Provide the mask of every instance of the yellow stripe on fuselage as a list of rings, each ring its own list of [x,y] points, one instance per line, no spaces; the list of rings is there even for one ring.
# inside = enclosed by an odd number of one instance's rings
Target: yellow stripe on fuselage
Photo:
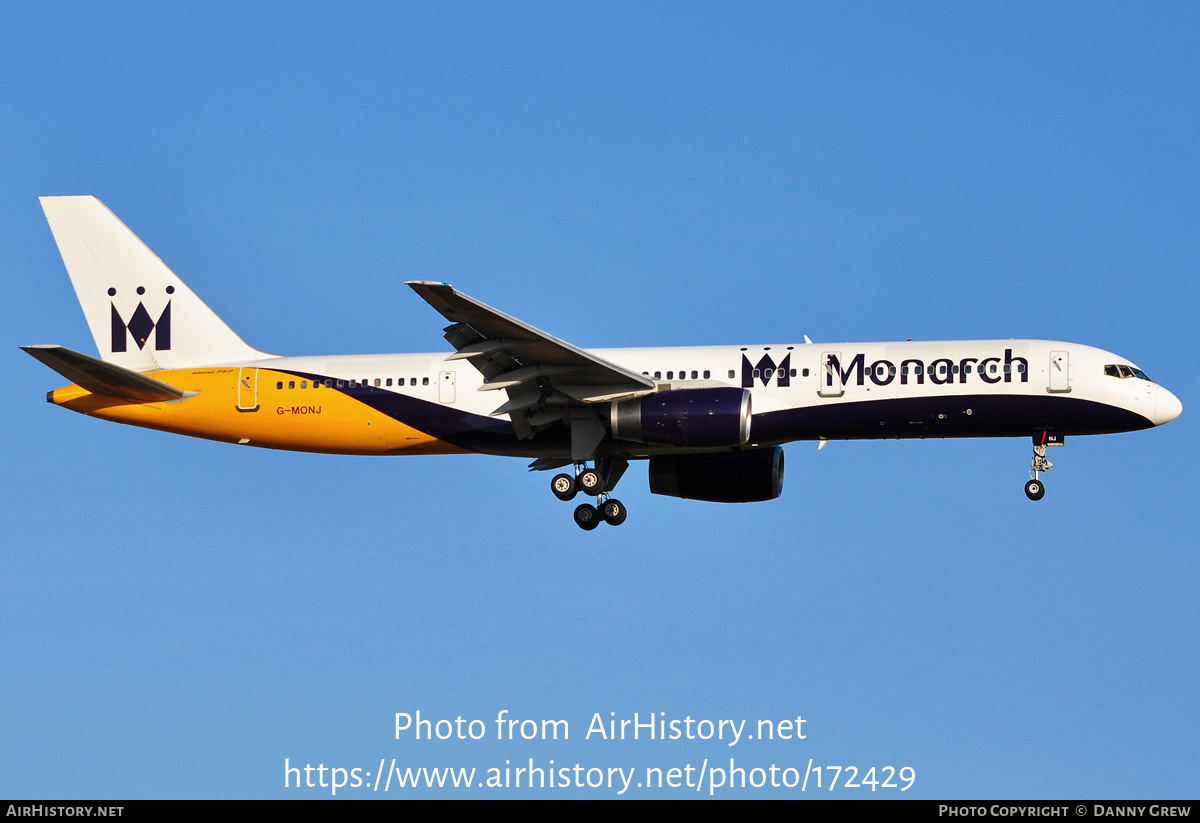
[[[48,399],[57,405],[101,419],[192,436],[267,448],[342,454],[435,454],[466,453],[462,449],[404,424],[335,389],[325,387],[300,389],[276,389],[277,383],[301,385],[301,380],[293,375],[259,367],[257,378],[257,410],[239,410],[239,367],[155,371],[151,376],[196,396],[179,401],[140,404],[88,392],[75,384],[52,391]]]

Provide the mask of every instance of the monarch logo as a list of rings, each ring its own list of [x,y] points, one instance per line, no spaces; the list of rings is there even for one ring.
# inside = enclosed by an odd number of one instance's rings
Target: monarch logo
[[[769,354],[764,354],[757,364],[753,365],[744,353],[742,357],[742,388],[754,388],[756,381],[761,381],[763,385],[770,385],[773,378],[778,380],[777,384],[780,388],[790,386],[790,352],[777,366]]]
[[[890,361],[882,359],[866,365],[864,354],[859,353],[843,368],[837,354],[829,354],[825,363],[823,389],[835,388],[835,377],[839,386],[849,385],[852,377],[858,386],[863,386],[866,378],[879,387],[889,385],[899,376],[900,385],[908,384],[912,380],[923,385],[927,377],[932,384],[966,383],[972,372],[986,384],[1012,383],[1014,370],[1019,376],[1020,382],[1025,383],[1030,379],[1027,358],[1013,356],[1012,349],[1005,349],[1003,357],[963,358],[957,361],[947,358],[936,359],[927,364],[916,358],[902,360],[899,369]]]
[[[171,302],[169,298],[157,320],[153,319],[143,302],[139,301],[137,307],[128,321],[123,318],[114,303],[110,300],[111,314],[111,351],[115,353],[126,352],[128,348],[128,338],[132,337],[139,350],[144,349],[152,333],[154,337],[154,350],[160,351],[171,350]],[[140,285],[137,289],[137,295],[145,295],[145,288]],[[167,286],[165,290],[168,295],[174,294],[174,286]],[[108,294],[111,298],[116,295],[116,288],[108,288]]]

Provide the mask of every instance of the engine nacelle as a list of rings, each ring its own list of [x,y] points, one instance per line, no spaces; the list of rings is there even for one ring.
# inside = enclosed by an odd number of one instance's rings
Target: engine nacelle
[[[776,446],[739,452],[651,457],[649,461],[649,479],[651,493],[714,502],[754,502],[775,499],[781,494],[784,476],[784,458],[782,448]]]
[[[611,403],[610,413],[611,428],[614,437],[641,443],[704,448],[741,445],[749,441],[751,417],[751,393],[745,389],[730,387],[706,389],[702,388],[662,391],[639,398]]]

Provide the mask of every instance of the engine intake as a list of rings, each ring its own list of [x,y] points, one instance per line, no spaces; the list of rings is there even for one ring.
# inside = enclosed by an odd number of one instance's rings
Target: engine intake
[[[611,403],[610,420],[613,436],[620,439],[650,444],[692,447],[740,446],[749,440],[751,417],[751,396],[749,390],[731,387],[687,389],[659,392],[636,399]]]
[[[775,499],[781,494],[784,476],[784,458],[782,448],[776,446],[739,452],[651,457],[649,461],[649,479],[651,492],[655,494],[714,502],[754,502]]]

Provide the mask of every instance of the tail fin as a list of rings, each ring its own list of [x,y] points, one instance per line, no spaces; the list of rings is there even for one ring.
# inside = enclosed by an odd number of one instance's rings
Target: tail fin
[[[247,345],[199,297],[94,196],[42,197],[39,198],[102,359],[138,372],[248,361],[272,357]]]

